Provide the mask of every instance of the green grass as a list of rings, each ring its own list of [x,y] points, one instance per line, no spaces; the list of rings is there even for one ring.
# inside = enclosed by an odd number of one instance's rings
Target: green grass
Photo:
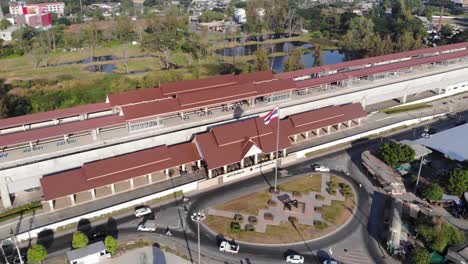
[[[431,104],[423,103],[418,103],[420,104],[415,104],[398,107],[385,109],[381,111],[387,114],[393,114],[410,111],[427,108],[433,107],[432,106]]]
[[[233,212],[236,213],[242,213],[257,216],[260,209],[264,209],[268,208],[268,200],[270,200],[272,196],[269,192],[265,190],[265,191],[258,192],[244,196],[222,204],[215,206],[215,209]]]
[[[14,218],[19,217],[17,216],[28,214],[33,212],[36,211],[42,210],[42,206],[41,202],[33,202],[22,206],[11,209],[4,212],[0,213],[0,222],[1,222]]]
[[[322,207],[322,216],[325,220],[334,224],[338,224],[339,219],[343,213],[344,209],[345,211],[344,202],[342,201],[332,201],[330,206],[326,205]]]
[[[278,187],[281,191],[290,192],[291,192],[295,191],[300,193],[301,194],[306,194],[310,192],[320,192],[321,190],[322,178],[321,174],[312,174],[307,176],[306,176],[296,180],[292,180],[288,182],[280,184]]]

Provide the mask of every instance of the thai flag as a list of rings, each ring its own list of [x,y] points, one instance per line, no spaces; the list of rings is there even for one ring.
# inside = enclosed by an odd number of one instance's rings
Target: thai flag
[[[276,118],[279,118],[279,108],[278,106],[275,108],[267,114],[264,118],[264,124],[267,125],[273,120]]]

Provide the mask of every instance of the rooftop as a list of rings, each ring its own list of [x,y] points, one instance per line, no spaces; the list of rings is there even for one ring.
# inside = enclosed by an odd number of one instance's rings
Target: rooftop
[[[416,142],[429,148],[435,150],[444,154],[449,158],[462,162],[468,159],[468,124],[464,124],[432,135],[428,138],[419,138]]]
[[[69,261],[78,260],[87,256],[99,253],[99,252],[107,250],[103,242],[99,240],[99,242],[94,243],[78,249],[71,250],[66,252],[67,257]]]

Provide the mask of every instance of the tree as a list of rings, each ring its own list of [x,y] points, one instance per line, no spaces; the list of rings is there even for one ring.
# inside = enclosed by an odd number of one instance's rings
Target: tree
[[[84,247],[88,245],[89,243],[89,239],[87,236],[87,235],[80,231],[75,231],[77,232],[74,232],[72,240],[72,247],[75,248],[75,249]]]
[[[289,9],[288,0],[269,0],[264,3],[265,16],[264,20],[265,19],[267,23],[267,27],[271,30],[277,33],[283,32],[287,28],[288,22],[288,15]]]
[[[378,34],[375,34],[372,39],[372,47],[370,51],[370,55],[373,56],[380,56],[385,54],[384,45],[384,43]]]
[[[47,258],[48,254],[46,249],[43,245],[39,244],[35,244],[27,250],[27,258],[29,262],[34,263],[40,263]]]
[[[415,155],[415,151],[409,146],[405,144],[401,144],[393,142],[384,143],[379,146],[379,153],[385,162],[391,166],[396,166],[414,160]]]
[[[184,42],[182,41],[186,36],[186,24],[179,19],[176,14],[170,13],[162,17],[158,16],[154,17],[149,21],[149,26],[145,29],[145,33],[142,40],[142,48],[152,51],[160,52],[166,49],[175,50],[178,46],[178,44]]]
[[[412,263],[419,264],[430,264],[431,262],[431,256],[429,252],[424,248],[419,246],[416,246],[416,247],[412,253],[411,260],[412,258]]]
[[[296,49],[292,51],[291,54],[288,59],[285,66],[285,71],[293,71],[305,68],[302,62],[303,51],[300,49]]]
[[[399,51],[408,51],[413,49],[414,44],[414,40],[413,35],[411,32],[405,31],[399,38],[398,40],[397,47]]]
[[[219,12],[208,10],[206,12],[205,10],[199,18],[199,21],[202,22],[208,22],[215,21],[219,21],[224,19],[224,14]]]
[[[462,197],[464,192],[468,191],[468,170],[461,169],[459,168],[455,168],[450,174],[449,179],[448,188],[451,193],[452,194],[461,197],[461,195]]]
[[[428,223],[427,221],[419,224],[417,228],[426,245],[432,249],[440,252],[444,252],[447,246],[463,243],[464,239],[464,233],[456,227],[439,217],[434,217]]]
[[[91,55],[94,59],[95,55],[95,51],[98,45],[100,40],[101,32],[95,22],[93,22],[88,25],[83,31],[85,42],[88,44],[91,51]]]
[[[393,52],[394,50],[393,42],[390,34],[387,34],[384,39],[382,44],[383,48],[383,50],[384,54],[389,54]]]
[[[359,51],[368,50],[372,47],[372,41],[374,34],[374,24],[371,19],[364,17],[355,17],[351,19],[349,29],[346,33],[341,42],[341,47],[346,50],[355,52]]]
[[[257,71],[261,71],[268,70],[269,68],[269,60],[268,55],[265,49],[260,47],[254,52],[255,60],[255,67]]]
[[[431,184],[426,188],[423,190],[422,194],[424,198],[434,201],[442,200],[443,190],[438,184],[433,184],[435,183]]]
[[[5,29],[6,29],[12,25],[10,21],[6,19],[1,19],[0,22],[0,29],[4,30]]]
[[[316,44],[314,48],[314,65],[315,67],[320,66],[323,64],[322,51],[322,49],[320,45],[318,44]]]
[[[118,245],[118,241],[113,237],[109,235],[105,237],[105,244],[107,251],[111,253],[113,255],[117,249]]]

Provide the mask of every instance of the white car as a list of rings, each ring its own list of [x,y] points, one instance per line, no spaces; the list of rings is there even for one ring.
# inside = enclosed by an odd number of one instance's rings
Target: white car
[[[322,165],[313,165],[312,168],[313,168],[315,172],[330,172],[330,169]]]
[[[135,209],[135,215],[136,217],[140,217],[146,215],[151,214],[152,211],[150,207],[140,207]]]
[[[157,224],[155,220],[147,220],[146,222],[139,224],[137,229],[138,231],[149,232],[155,232]]]
[[[279,173],[280,177],[284,178],[292,176],[292,174],[288,171],[284,169],[283,169],[279,171],[278,170],[278,175]]]
[[[301,264],[304,263],[304,257],[300,255],[288,255],[286,258],[286,262],[289,263]]]

